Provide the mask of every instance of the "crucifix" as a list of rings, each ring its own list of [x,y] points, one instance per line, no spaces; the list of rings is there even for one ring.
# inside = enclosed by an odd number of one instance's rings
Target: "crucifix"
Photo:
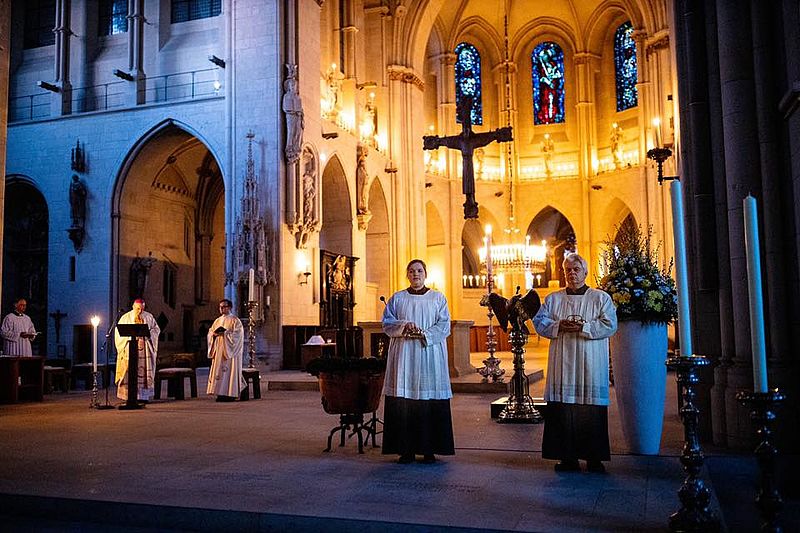
[[[54,319],[55,332],[56,336],[56,344],[60,343],[60,338],[61,320],[67,316],[67,313],[62,313],[58,308],[54,313],[50,313],[50,317]]]
[[[471,126],[471,112],[473,99],[469,97],[464,97],[457,111],[462,127],[461,133],[453,136],[441,137],[432,135],[423,137],[423,149],[432,150],[442,146],[460,151],[462,155],[462,191],[466,198],[464,205],[464,219],[478,219],[478,205],[475,199],[475,192],[473,162],[473,154],[474,150],[495,141],[500,142],[509,142],[513,140],[512,127],[508,126],[484,133],[473,133]]]

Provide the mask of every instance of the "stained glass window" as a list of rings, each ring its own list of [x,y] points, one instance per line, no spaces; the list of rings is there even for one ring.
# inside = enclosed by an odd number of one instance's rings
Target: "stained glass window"
[[[614,59],[616,82],[616,108],[618,112],[637,106],[638,102],[637,84],[637,66],[636,47],[632,36],[633,28],[630,22],[625,22],[616,30],[614,40]]]
[[[214,17],[220,15],[222,0],[172,0],[171,13],[171,23],[178,23],[205,18]]]
[[[532,73],[534,120],[534,125],[562,123],[565,121],[564,102],[565,97],[564,80],[564,55],[560,46],[553,42],[542,42],[535,47],[532,53]]]
[[[25,3],[24,35],[23,42],[24,49],[28,49],[52,45],[55,43],[55,35],[53,31],[55,24],[55,0],[30,0]]]
[[[455,72],[456,105],[459,109],[465,97],[472,97],[471,120],[472,124],[479,125],[483,124],[482,117],[481,84],[481,63],[479,51],[471,44],[463,42],[456,46],[455,51],[456,57]],[[457,122],[462,122],[457,117]]]

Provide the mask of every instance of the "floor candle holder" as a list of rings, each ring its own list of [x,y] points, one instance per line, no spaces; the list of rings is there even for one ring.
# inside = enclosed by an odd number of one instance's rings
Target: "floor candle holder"
[[[502,382],[506,370],[500,368],[501,360],[494,355],[497,348],[497,341],[492,322],[494,315],[492,308],[488,304],[488,297],[492,292],[494,285],[492,273],[487,276],[487,292],[484,298],[486,298],[488,313],[487,311],[488,322],[487,337],[486,344],[489,357],[483,360],[484,367],[477,369],[477,371],[483,378],[482,382],[487,382],[491,379],[492,382]]]
[[[519,329],[514,328],[508,333],[513,355],[514,373],[511,380],[510,395],[506,406],[498,417],[498,423],[540,423],[543,419],[541,413],[534,407],[534,403],[529,393],[529,381],[524,369],[524,349],[528,335]]]
[[[696,396],[695,387],[699,380],[698,370],[711,364],[710,360],[704,356],[688,355],[680,355],[667,358],[667,367],[676,372],[678,383],[683,396],[683,401],[680,412],[685,432],[685,443],[680,461],[687,475],[678,492],[681,508],[669,517],[669,527],[671,531],[700,531],[715,532],[720,530],[720,521],[716,514],[709,508],[710,500],[710,490],[699,476],[705,459],[700,443],[698,427],[699,423],[699,410],[694,403]]]
[[[776,388],[767,392],[755,392],[745,391],[737,394],[736,399],[743,405],[751,410],[750,416],[757,428],[756,432],[759,443],[755,449],[760,472],[759,488],[756,495],[755,501],[760,512],[762,520],[761,531],[777,533],[783,531],[778,519],[778,515],[783,505],[776,478],[775,463],[778,452],[773,440],[772,425],[776,418],[775,410],[785,401],[785,395]]]
[[[255,316],[258,305],[258,301],[248,301],[246,305],[248,313],[248,344],[249,368],[255,368],[256,358],[256,351],[255,332],[256,320]]]

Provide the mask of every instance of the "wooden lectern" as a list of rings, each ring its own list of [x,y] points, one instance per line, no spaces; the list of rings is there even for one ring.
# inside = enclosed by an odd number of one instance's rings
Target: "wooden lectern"
[[[125,410],[142,409],[144,406],[138,403],[138,357],[139,359],[137,338],[143,337],[149,341],[150,335],[150,331],[147,324],[118,324],[117,329],[120,336],[129,338],[128,373],[128,397],[126,403],[119,406],[119,409]]]

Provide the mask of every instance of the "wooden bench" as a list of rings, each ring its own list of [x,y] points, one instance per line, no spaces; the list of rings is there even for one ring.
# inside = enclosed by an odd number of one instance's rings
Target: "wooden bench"
[[[155,370],[154,386],[155,390],[154,399],[161,399],[162,381],[168,382],[167,397],[171,396],[178,400],[185,400],[184,383],[184,379],[189,379],[192,398],[197,398],[198,396],[194,354],[173,354],[169,362],[169,366]]]

